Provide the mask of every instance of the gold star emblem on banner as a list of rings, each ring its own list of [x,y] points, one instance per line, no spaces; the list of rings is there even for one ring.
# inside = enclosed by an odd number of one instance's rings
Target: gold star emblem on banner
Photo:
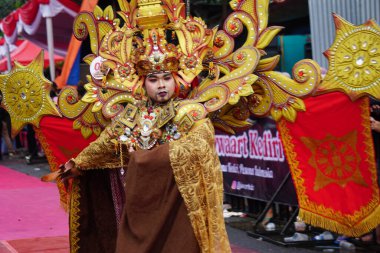
[[[324,53],[329,62],[329,69],[323,81],[317,89],[322,92],[340,90],[346,93],[353,101],[360,97],[369,94],[380,100],[380,78],[379,74],[380,62],[380,28],[372,19],[363,24],[358,26],[353,25],[338,15],[333,14],[336,30],[336,37],[332,46]]]
[[[50,115],[61,116],[59,112],[50,97],[51,82],[44,77],[43,72],[44,60],[43,51],[41,51],[37,57],[28,65],[24,66],[15,61],[15,66],[7,75],[0,75],[0,88],[3,98],[1,105],[7,110],[11,117],[12,135],[14,136],[27,124],[32,124],[37,127],[43,115]]]
[[[341,137],[332,136],[330,133],[323,139],[319,140],[313,139],[315,138],[302,137],[301,140],[310,151],[312,154],[308,162],[316,171],[316,175],[314,185],[314,190],[317,191],[330,184],[337,184],[342,187],[345,187],[348,182],[353,182],[363,186],[367,186],[359,169],[361,158],[356,149],[357,139],[357,131],[353,131]]]

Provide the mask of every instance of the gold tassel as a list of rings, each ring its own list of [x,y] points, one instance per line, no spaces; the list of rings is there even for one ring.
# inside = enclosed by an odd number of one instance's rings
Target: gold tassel
[[[327,230],[350,237],[359,237],[370,232],[371,230],[375,229],[380,222],[380,206],[378,206],[372,213],[363,219],[358,223],[351,226],[347,225],[341,223],[302,209],[300,209],[299,216],[304,222],[313,226],[320,227]]]
[[[122,144],[120,141],[120,160],[121,168],[125,167],[124,166],[123,161],[123,153],[122,148]]]
[[[115,155],[118,155],[119,153],[119,149],[118,151],[119,147],[118,146],[119,142],[115,141],[112,143],[114,143],[114,147]]]

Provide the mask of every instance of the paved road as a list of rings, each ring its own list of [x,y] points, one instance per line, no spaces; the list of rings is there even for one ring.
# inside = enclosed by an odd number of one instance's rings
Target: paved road
[[[269,252],[280,253],[291,253],[334,252],[340,252],[338,248],[329,247],[331,248],[322,247],[316,248],[311,246],[299,247],[281,246],[265,241],[265,237],[255,238],[247,235],[247,232],[240,229],[236,229],[228,224],[237,223],[232,221],[236,221],[236,218],[226,218],[227,230],[231,244],[235,245],[239,248],[241,253],[265,253]],[[0,161],[0,164],[28,175],[36,177],[41,177],[49,172],[49,166],[46,160],[42,159],[32,164],[28,165],[22,155],[18,155],[20,156],[10,159],[4,156],[4,160]],[[366,249],[358,250],[355,252],[380,252],[380,251]],[[247,222],[248,225],[250,221],[244,221],[244,218],[238,218],[242,222]],[[277,240],[281,241],[282,237],[277,236]],[[245,223],[245,227],[247,227]]]

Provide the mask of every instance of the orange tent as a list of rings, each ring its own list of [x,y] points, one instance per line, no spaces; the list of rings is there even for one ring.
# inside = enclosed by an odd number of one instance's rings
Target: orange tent
[[[12,65],[15,60],[24,65],[26,65],[30,63],[38,54],[42,49],[36,45],[29,41],[25,40],[12,52],[11,53],[11,57]],[[7,59],[5,56],[4,58],[0,60],[0,71],[6,71],[7,69]],[[48,67],[49,65],[49,56],[47,50],[45,50],[44,55],[44,67]],[[54,55],[54,59],[55,63],[64,61],[64,57],[58,55]]]

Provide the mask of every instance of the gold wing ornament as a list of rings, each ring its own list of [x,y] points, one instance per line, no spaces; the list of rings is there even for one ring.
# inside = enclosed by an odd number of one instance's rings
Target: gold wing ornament
[[[293,69],[294,80],[273,70],[279,62],[279,56],[264,58],[266,54],[265,48],[282,28],[274,26],[267,28],[269,1],[265,0],[247,1],[240,0],[229,2],[233,11],[226,19],[222,28],[218,31],[213,30],[213,39],[200,53],[204,68],[209,72],[207,77],[201,82],[200,86],[191,92],[188,99],[181,102],[179,112],[175,120],[181,122],[183,115],[187,115],[188,120],[196,121],[208,114],[216,127],[232,134],[236,131],[251,126],[247,119],[252,115],[258,117],[271,115],[276,121],[283,117],[287,120],[294,122],[297,111],[304,111],[305,107],[302,98],[313,93],[320,81],[320,68],[317,63],[311,60],[304,60],[297,63]],[[243,41],[243,46],[235,50],[235,45],[238,40]],[[182,27],[192,21],[190,17],[180,23]],[[170,19],[174,24],[179,23],[179,16]],[[203,34],[200,28],[193,33]],[[242,34],[244,27],[247,32],[246,37]],[[183,27],[180,33],[184,33]],[[199,50],[196,46],[194,51]],[[191,34],[191,30],[186,31]]]
[[[136,104],[136,99],[144,95],[143,87],[144,75],[150,71],[168,70],[173,71],[178,88],[178,95],[183,98],[177,105],[177,114],[173,121],[184,128],[193,126],[196,122],[206,117],[210,117],[217,128],[231,133],[251,125],[247,120],[251,115],[260,117],[270,115],[278,121],[281,117],[294,122],[296,116],[296,112],[306,110],[301,98],[312,94],[320,80],[319,66],[311,60],[305,60],[297,63],[293,70],[294,80],[274,71],[280,56],[265,58],[265,48],[282,28],[280,27],[267,27],[269,0],[243,0],[229,2],[233,12],[228,16],[220,30],[216,28],[210,30],[201,18],[184,16],[184,2],[177,0],[149,1],[128,1],[119,0],[120,9],[118,13],[123,21],[122,27],[109,7],[104,11],[97,7],[94,13],[81,13],[74,22],[74,33],[78,39],[84,39],[89,35],[93,54],[86,57],[85,61],[90,65],[100,58],[104,76],[100,77],[89,76],[86,86],[87,94],[75,103],[68,102],[74,96],[61,96],[60,111],[82,111],[75,116],[81,119],[76,121],[76,127],[90,129],[101,128],[121,112],[127,103]],[[84,111],[99,112],[97,116],[83,119]],[[235,49],[236,40],[245,41],[240,48]],[[203,75],[200,85],[194,86],[194,81]],[[244,28],[247,32],[246,36],[241,35]]]
[[[304,60],[296,64],[293,70],[294,80],[274,71],[280,56],[266,57],[265,49],[282,28],[277,26],[267,27],[269,0],[234,0],[229,3],[233,11],[226,19],[222,27],[210,29],[200,17],[184,17],[184,3],[179,0],[118,0],[120,8],[118,20],[112,7],[108,6],[103,10],[97,6],[93,12],[81,12],[74,21],[73,33],[77,39],[84,40],[89,36],[92,53],[83,59],[89,64],[91,75],[87,75],[86,94],[80,98],[74,88],[64,88],[58,97],[58,112],[53,105],[48,113],[60,115],[74,120],[73,129],[80,129],[84,137],[89,137],[93,132],[97,135],[116,117],[121,114],[128,104],[135,106],[142,100],[146,99],[143,85],[146,74],[151,72],[168,71],[172,72],[177,86],[176,93],[181,99],[176,104],[176,115],[173,122],[186,132],[200,120],[207,117],[211,118],[215,126],[232,134],[251,125],[248,120],[251,115],[258,117],[271,116],[276,120],[283,118],[294,122],[298,111],[306,110],[302,98],[313,93],[320,80],[319,66],[311,60]],[[46,104],[35,119],[27,118],[31,122],[36,122],[46,110]],[[236,48],[237,42],[243,42],[241,47]]]

